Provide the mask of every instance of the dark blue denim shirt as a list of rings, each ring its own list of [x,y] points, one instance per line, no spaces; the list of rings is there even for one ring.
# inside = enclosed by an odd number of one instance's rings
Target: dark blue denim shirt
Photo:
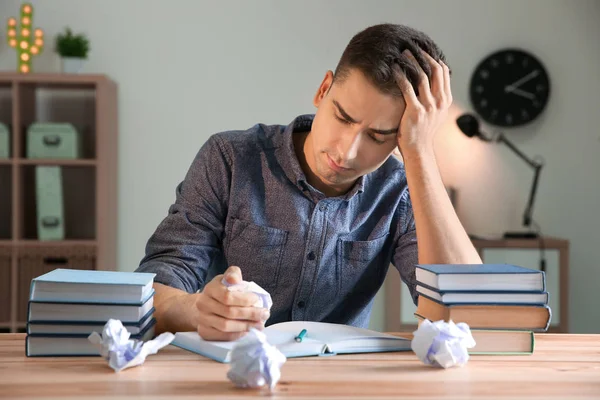
[[[240,266],[245,281],[253,281],[272,294],[273,305],[267,325],[290,320],[306,320],[338,323],[367,327],[374,297],[382,285],[390,264],[394,265],[409,288],[415,302],[415,265],[418,261],[414,220],[403,163],[392,156],[377,170],[360,178],[347,194],[337,197],[327,197],[308,183],[295,154],[292,134],[310,130],[313,115],[303,115],[296,118],[287,126],[258,124],[247,130],[222,132],[212,135],[200,149],[184,179],[176,188],[176,200],[147,243],[146,253],[137,270],[156,273],[155,281],[192,293],[202,289],[215,275],[222,273],[231,265]]]

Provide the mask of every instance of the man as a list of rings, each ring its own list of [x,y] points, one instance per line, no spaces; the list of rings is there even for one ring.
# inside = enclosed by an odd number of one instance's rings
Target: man
[[[449,69],[438,46],[425,34],[405,26],[384,24],[367,28],[353,37],[345,50],[334,73],[328,70],[314,97],[315,115],[300,115],[287,126],[258,124],[246,130],[224,132],[212,135],[197,154],[183,182],[177,188],[177,199],[150,239],[138,271],[155,272],[157,331],[196,331],[206,340],[235,340],[252,328],[289,320],[310,320],[367,326],[374,296],[382,285],[390,262],[394,265],[409,288],[416,303],[415,263],[482,263],[449,200],[436,163],[433,141],[452,101]],[[258,299],[253,293],[229,292],[221,279],[234,283],[252,280],[270,293],[274,302],[271,311],[252,306]],[[399,150],[403,163],[391,155]]]

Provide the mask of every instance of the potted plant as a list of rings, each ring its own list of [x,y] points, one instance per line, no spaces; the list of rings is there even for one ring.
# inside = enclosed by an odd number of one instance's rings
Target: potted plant
[[[61,56],[62,71],[65,73],[79,73],[83,66],[85,60],[87,59],[90,48],[88,38],[83,34],[74,35],[70,28],[67,27],[63,33],[59,33],[56,37],[55,50]]]

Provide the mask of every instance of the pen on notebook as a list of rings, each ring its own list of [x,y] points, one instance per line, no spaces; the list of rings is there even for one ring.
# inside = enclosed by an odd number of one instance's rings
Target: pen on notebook
[[[299,335],[295,337],[295,341],[298,342],[302,342],[303,339],[307,332],[307,331],[308,330],[304,329],[298,334]]]

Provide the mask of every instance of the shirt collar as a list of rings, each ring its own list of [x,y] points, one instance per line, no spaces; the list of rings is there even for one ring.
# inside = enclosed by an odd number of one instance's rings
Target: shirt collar
[[[300,132],[305,132],[310,131],[314,118],[314,114],[305,114],[297,116],[291,123],[284,127],[283,133],[280,138],[281,144],[278,149],[279,157],[279,161],[282,166],[287,177],[303,192],[312,191],[316,196],[316,200],[324,199],[325,195],[309,184],[297,158],[294,147],[293,134]],[[345,194],[341,198],[345,200],[349,200],[355,195],[364,191],[365,180],[366,176],[360,176],[351,189]]]

